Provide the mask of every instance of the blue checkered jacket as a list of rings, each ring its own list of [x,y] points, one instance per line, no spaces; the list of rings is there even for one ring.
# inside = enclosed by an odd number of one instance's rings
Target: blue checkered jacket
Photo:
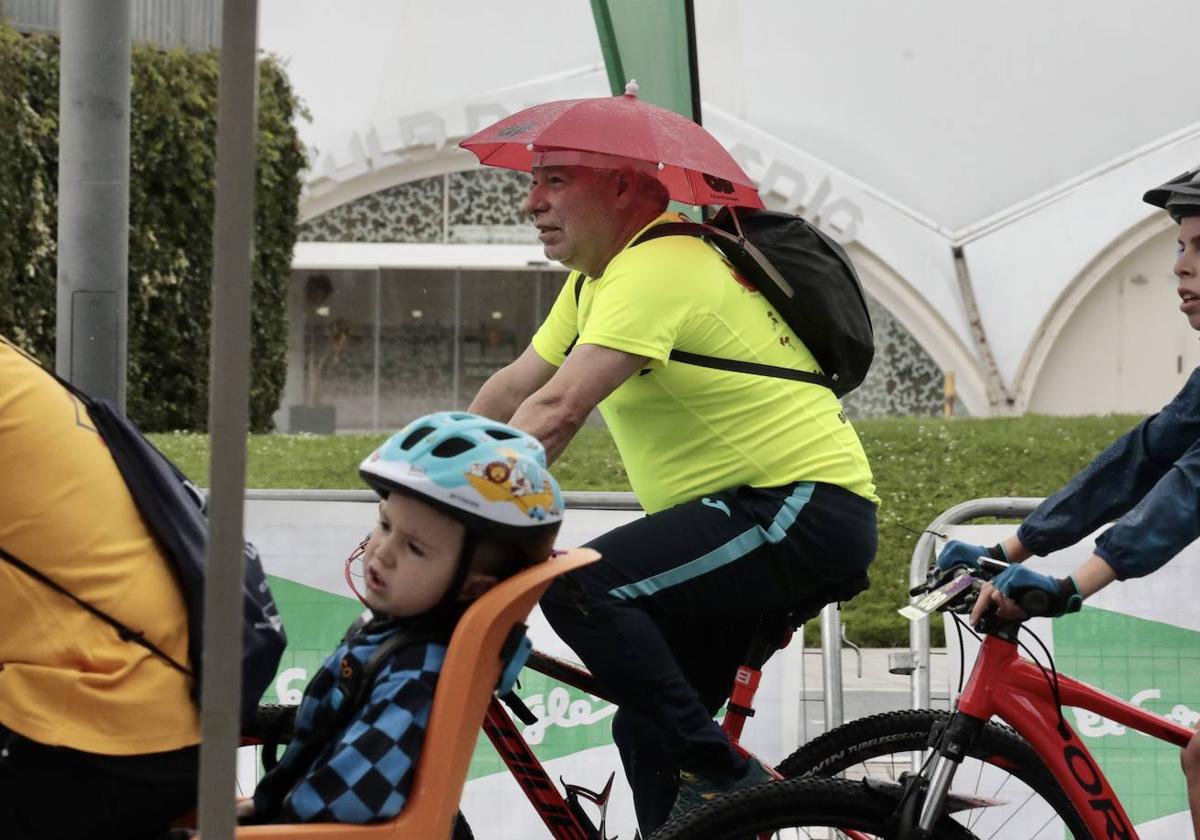
[[[1022,543],[1035,554],[1044,555],[1071,545],[1110,521],[1115,524],[1097,538],[1095,552],[1115,570],[1119,579],[1143,576],[1162,566],[1200,535],[1200,368],[1196,369],[1174,399],[1158,413],[1147,418],[1105,450],[1062,489],[1048,498],[1024,521],[1017,534]]]
[[[375,620],[350,635],[325,662],[309,684],[297,712],[294,736],[278,765],[260,781],[254,795],[255,821],[364,823],[393,817],[401,811],[407,798],[426,729],[437,677],[445,659],[446,644],[417,634],[412,643],[403,643],[379,669],[368,696],[357,709],[349,709],[355,698],[346,696],[350,675],[361,674],[373,651],[390,636],[406,630],[396,622]]]

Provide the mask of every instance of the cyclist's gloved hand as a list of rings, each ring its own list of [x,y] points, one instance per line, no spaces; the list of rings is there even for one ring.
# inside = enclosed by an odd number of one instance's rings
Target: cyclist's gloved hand
[[[1016,602],[1028,615],[1054,617],[1080,610],[1083,599],[1073,578],[1069,576],[1061,579],[1039,573],[1020,565],[1013,565],[991,580],[992,585],[1004,595]]]
[[[982,556],[989,556],[994,559],[1009,562],[1005,551],[1002,545],[998,544],[989,548],[956,540],[949,540],[937,558],[936,566],[939,571],[944,571],[957,566],[965,566],[970,569],[974,570],[979,568],[978,558]]]

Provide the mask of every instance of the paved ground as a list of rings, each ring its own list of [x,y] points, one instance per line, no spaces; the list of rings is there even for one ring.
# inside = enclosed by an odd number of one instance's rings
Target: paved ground
[[[861,678],[859,674],[860,659],[851,649],[844,649],[842,654],[843,692],[843,719],[847,721],[880,712],[912,708],[909,676],[889,674],[889,655],[901,651],[897,649],[862,649],[861,654]],[[824,731],[824,718],[820,648],[809,647],[805,653],[804,689],[801,696],[805,711],[803,723],[806,729],[802,741],[807,741]],[[930,659],[932,708],[948,708],[948,675],[957,676],[958,662],[949,663],[943,649],[935,649]]]

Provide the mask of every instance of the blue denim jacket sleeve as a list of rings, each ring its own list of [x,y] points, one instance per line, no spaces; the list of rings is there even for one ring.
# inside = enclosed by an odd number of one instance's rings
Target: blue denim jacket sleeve
[[[1109,522],[1116,524],[1097,539],[1096,553],[1111,565],[1120,579],[1143,576],[1159,568],[1200,534],[1200,368],[1196,369],[1174,399],[1161,412],[1146,419],[1100,454],[1092,463],[1027,517],[1017,533],[1022,543],[1035,554],[1044,555],[1070,545]]]

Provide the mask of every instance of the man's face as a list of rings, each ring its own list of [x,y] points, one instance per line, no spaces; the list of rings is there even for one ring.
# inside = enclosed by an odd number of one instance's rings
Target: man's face
[[[1180,310],[1187,316],[1190,326],[1196,330],[1200,330],[1200,216],[1191,216],[1182,218],[1179,229],[1177,259],[1173,269],[1179,280],[1178,290],[1181,300]]]
[[[590,276],[599,274],[612,256],[609,252],[614,231],[620,226],[612,203],[617,193],[617,172],[580,166],[549,166],[533,168],[530,190],[523,204],[523,211],[531,216],[547,257]]]

